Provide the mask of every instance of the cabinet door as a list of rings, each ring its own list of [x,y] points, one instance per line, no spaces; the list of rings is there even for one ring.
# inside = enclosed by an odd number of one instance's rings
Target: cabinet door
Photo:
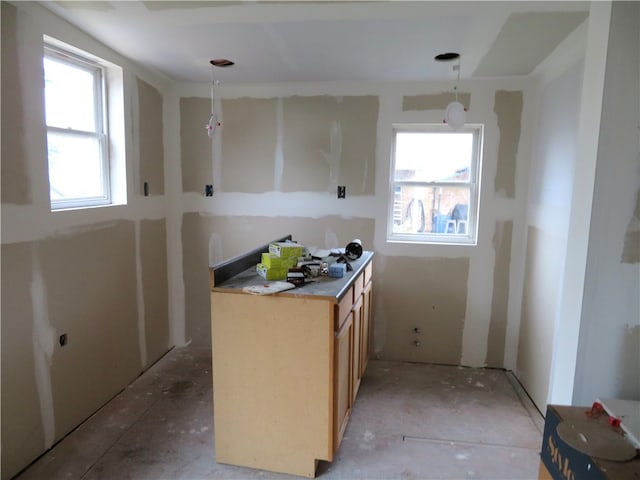
[[[363,370],[361,365],[363,341],[362,332],[363,334],[363,306],[362,295],[360,295],[354,303],[352,312],[353,320],[353,355],[352,378],[352,398],[354,401],[359,388]]]
[[[362,344],[360,362],[361,376],[364,374],[370,355],[372,348],[372,288],[372,282],[369,281],[363,292],[363,300],[362,315],[363,319],[361,337],[362,335]]]
[[[353,337],[353,318],[352,314],[348,314],[340,329],[336,334],[335,338],[334,353],[335,357],[334,384],[334,425],[333,452],[337,451],[349,418],[352,402]]]

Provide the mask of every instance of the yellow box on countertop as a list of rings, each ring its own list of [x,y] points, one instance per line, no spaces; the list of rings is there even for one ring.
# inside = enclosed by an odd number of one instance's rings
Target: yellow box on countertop
[[[282,269],[286,269],[297,266],[298,257],[281,257],[276,255],[272,253],[262,253],[261,258],[261,263],[265,265],[270,268]]]
[[[262,263],[256,264],[256,270],[258,274],[266,280],[285,280],[287,277],[288,268],[271,268],[266,265]]]
[[[303,251],[304,247],[302,245],[292,242],[273,242],[269,244],[269,253],[272,253],[279,257],[285,258],[294,257],[296,258],[302,256]]]

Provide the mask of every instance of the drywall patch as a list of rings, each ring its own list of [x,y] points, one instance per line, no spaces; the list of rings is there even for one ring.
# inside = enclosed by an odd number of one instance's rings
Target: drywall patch
[[[374,278],[376,289],[376,309],[385,320],[385,343],[380,354],[382,358],[392,360],[459,364],[462,353],[463,327],[465,315],[469,266],[469,258],[439,258],[386,257],[378,259]],[[418,334],[413,330],[418,327]],[[414,342],[420,342],[417,347]]]
[[[621,263],[640,263],[640,189],[636,196],[636,206],[633,213],[626,230],[623,249],[621,257]]]
[[[22,205],[31,203],[31,193],[23,140],[26,137],[22,101],[23,96],[18,57],[17,24],[17,11],[14,6],[6,2],[1,2],[1,62],[0,81],[3,87],[1,91],[1,120],[2,126],[1,159],[1,200],[3,204],[18,204]]]
[[[493,244],[495,251],[495,262],[493,278],[493,288],[491,310],[491,320],[489,330],[487,350],[486,365],[490,367],[504,368],[505,337],[506,333],[508,307],[511,251],[513,221],[497,222],[493,240]]]
[[[51,370],[51,379],[56,419],[56,440],[66,434],[111,398],[141,372],[137,325],[138,317],[136,286],[136,255],[134,222],[120,220],[104,228],[98,228],[74,235],[46,238],[37,243],[43,281],[46,288],[49,320],[56,332],[68,334],[68,343],[63,348],[56,343]]]
[[[521,132],[521,123],[523,103],[523,96],[522,91],[509,91],[499,90],[495,92],[494,113],[496,113],[499,132],[498,158],[495,182],[495,192],[509,198],[514,198],[515,192],[517,151]]]
[[[183,192],[191,192],[204,193],[205,185],[213,183],[213,169],[212,160],[213,144],[206,131],[205,126],[211,114],[210,100],[205,98],[184,97],[180,98],[180,123],[182,182]]]
[[[347,195],[372,195],[374,191],[375,156],[379,100],[377,96],[347,96],[343,97],[317,96],[304,97],[292,96],[283,99],[284,105],[283,113],[284,135],[283,153],[285,162],[282,187],[283,191],[335,191],[335,185],[347,185]]]
[[[455,92],[443,92],[438,94],[403,96],[403,100],[402,107],[403,111],[415,111],[438,110],[445,110],[449,103],[456,101],[456,97]],[[470,93],[464,93],[458,92],[458,101],[464,105],[466,109],[470,108]]]
[[[166,223],[164,219],[156,220],[141,220],[140,225],[140,257],[144,305],[144,336],[146,347],[146,367],[152,364],[165,353],[171,345],[169,340],[168,287],[166,230]]]
[[[222,112],[224,116],[224,121],[222,127],[222,154],[220,187],[222,191],[231,192],[261,193],[275,190],[274,184],[276,157],[276,142],[278,135],[278,124],[277,119],[278,99],[270,99],[239,98],[239,99],[222,99]],[[281,161],[278,169],[282,169]]]
[[[138,185],[138,193],[144,192],[143,184],[147,181],[149,188],[149,195],[164,195],[164,156],[163,133],[163,99],[160,93],[151,85],[138,78],[137,79],[139,120],[138,125],[138,137],[140,152],[140,163]]]

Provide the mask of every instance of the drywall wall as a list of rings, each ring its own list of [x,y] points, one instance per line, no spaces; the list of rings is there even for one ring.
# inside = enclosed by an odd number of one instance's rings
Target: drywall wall
[[[628,225],[635,212],[640,181],[640,147],[638,126],[640,122],[640,59],[637,52],[640,41],[640,4],[633,2],[612,2],[611,17],[596,167],[584,289],[573,400],[577,404],[588,404],[598,397],[640,399],[640,345],[637,331],[640,325],[640,264],[623,262],[622,258]]]
[[[513,233],[513,221],[498,222],[495,229],[493,243],[496,252],[495,257],[495,265],[493,279],[493,289],[491,311],[491,322],[489,331],[486,362],[488,366],[500,368],[504,367],[504,360],[506,332],[508,317],[509,284],[510,276],[511,252]]]
[[[623,251],[621,257],[621,262],[631,264],[640,263],[640,190],[638,190],[636,197],[636,205],[632,216],[629,220],[626,230]]]
[[[36,380],[36,361],[46,370],[48,365],[42,352],[38,358],[34,355],[35,345],[39,345],[41,338],[36,334],[31,296],[32,271],[31,246],[28,242],[7,245],[3,244],[1,248],[1,276],[2,300],[1,304],[2,332],[1,338],[2,356],[1,368],[2,390],[1,414],[2,472],[7,472],[3,478],[9,478],[42,452],[45,444],[51,442],[52,425],[49,420],[46,425],[43,420],[45,416],[51,417],[49,405],[51,403],[44,390],[51,387]],[[45,441],[45,429],[49,438]],[[44,415],[41,411],[41,401],[43,405]],[[41,396],[39,389],[45,394]]]
[[[381,255],[375,265],[376,296],[375,300],[374,351],[387,359],[408,361],[435,362],[455,365],[460,363],[462,355],[462,340],[467,290],[469,258],[427,258],[393,257]]]
[[[309,247],[333,248],[345,245],[354,238],[360,238],[365,247],[372,244],[373,234],[373,220],[366,218],[342,218],[338,216],[330,216],[319,218],[291,217],[211,216],[193,212],[184,214],[182,228],[184,281],[186,298],[187,338],[195,344],[209,345],[210,341],[209,266],[233,257],[288,234],[292,235],[295,240]]]
[[[368,84],[222,86],[217,89],[222,125],[208,148],[200,148],[201,169],[213,154],[213,171],[220,167],[219,186],[211,199],[184,191],[182,199],[181,249],[186,341],[209,343],[209,304],[207,266],[291,232],[301,242],[324,247],[341,247],[354,238],[360,238],[367,249],[377,252],[374,321],[375,348],[377,357],[452,364],[504,366],[508,323],[519,320],[519,310],[509,303],[510,284],[519,280],[519,275],[512,275],[512,257],[523,254],[520,246],[513,243],[513,229],[522,227],[526,188],[526,170],[531,114],[527,109],[529,82],[521,80],[468,82],[460,98],[469,106],[468,123],[483,123],[485,130],[478,246],[445,246],[390,243],[386,241],[387,204],[391,133],[394,123],[442,123],[446,102],[455,97],[449,84]],[[196,105],[208,105],[207,86],[182,85],[177,88],[180,118],[193,127]],[[494,189],[500,142],[509,147],[501,150],[502,160],[510,169],[507,182],[512,198]],[[419,348],[414,347],[413,322],[418,321],[425,338]],[[346,184],[347,199],[337,200],[334,185]],[[191,128],[180,144],[192,143]],[[195,178],[195,168],[182,173]],[[180,163],[196,162],[195,156]],[[507,100],[515,98],[515,108]]]
[[[2,215],[1,326],[2,348],[1,405],[2,479],[11,478],[100,407],[170,348],[168,308],[167,239],[164,190],[163,104],[167,89],[165,81],[134,65],[33,2],[2,3]],[[123,67],[126,96],[123,100],[124,143],[111,146],[127,155],[126,206],[50,212],[43,97],[42,58],[44,33]],[[150,198],[143,197],[139,174],[151,179]],[[66,344],[61,344],[62,335],[66,335]]]
[[[204,193],[205,185],[213,183],[213,161],[212,144],[206,133],[205,127],[211,114],[210,102],[200,98],[180,98],[180,132],[182,188],[183,192],[193,192]]]
[[[5,140],[11,138],[23,138],[25,125],[20,101],[23,96],[23,89],[19,78],[18,57],[18,47],[19,37],[16,29],[17,11],[15,7],[5,2],[1,2],[1,55],[3,67],[1,73],[1,82],[4,87],[1,92],[3,136]],[[29,204],[31,199],[30,185],[28,181],[27,164],[18,160],[24,157],[23,146],[20,142],[3,141],[1,148],[2,163],[1,168],[1,194],[3,203],[24,204]]]
[[[32,292],[32,303],[43,302],[42,307],[47,315],[48,325],[55,333],[53,354],[49,357],[53,406],[57,436],[76,427],[78,419],[86,418],[133,379],[140,371],[137,330],[135,321],[137,317],[134,230],[131,222],[119,221],[97,225],[76,234],[45,239],[37,242],[35,246],[36,263],[33,276],[42,278],[42,292]],[[67,334],[67,346],[60,346],[58,337]]]
[[[375,141],[378,113],[378,97],[369,95],[361,96],[316,96],[304,97],[300,96],[286,97],[283,101],[282,125],[283,131],[283,143],[282,147],[284,160],[282,175],[282,191],[322,191],[335,192],[338,185],[349,185],[349,195],[369,195],[373,193],[374,177]]]
[[[221,174],[219,179],[220,191],[261,193],[274,190],[276,144],[278,123],[274,120],[277,114],[277,109],[282,109],[281,102],[275,99],[258,99],[243,98],[222,101],[223,122],[224,122],[222,147]],[[247,135],[251,135],[248,142]]]
[[[574,61],[573,66],[541,87],[541,91],[534,156],[530,170],[526,246],[526,259],[517,365],[516,370],[519,378],[541,411],[545,410],[546,406],[559,299],[564,271],[573,178],[577,155],[576,153],[583,63]]]
[[[138,335],[144,339],[143,348],[147,355],[142,360],[142,367],[150,365],[164,354],[172,345],[170,339],[168,307],[168,281],[167,262],[162,260],[167,258],[166,223],[164,219],[156,220],[143,220],[139,222],[139,266],[141,273],[141,281],[137,284],[142,287],[142,301],[138,300],[138,305],[144,307],[144,314],[138,317],[138,321],[144,320],[144,327]]]
[[[526,273],[523,286],[523,294],[520,330],[520,340],[518,346],[517,373],[520,380],[540,411],[545,411],[552,354],[553,336],[557,307],[559,289],[561,284],[563,263],[566,241],[559,233],[547,231],[531,226],[528,228],[527,242]]]
[[[138,77],[136,80],[138,97],[138,116],[139,134],[133,138],[140,142],[139,147],[140,151],[139,172],[137,183],[137,194],[144,194],[144,184],[147,183],[148,195],[164,195],[164,148],[162,135],[163,129],[163,100],[159,91],[151,85]]]
[[[498,149],[498,163],[494,187],[498,193],[504,195],[508,198],[513,198],[515,189],[516,163],[518,144],[520,136],[523,101],[521,91],[497,91],[495,94],[495,103],[494,110],[498,119],[498,126],[500,130],[500,137]]]
[[[466,109],[470,109],[470,102],[471,98],[469,93],[459,91],[457,97],[454,92],[443,92],[439,94],[424,95],[404,96],[403,99],[402,110],[405,111],[441,110],[446,110],[448,104],[457,100],[458,101],[463,104]]]

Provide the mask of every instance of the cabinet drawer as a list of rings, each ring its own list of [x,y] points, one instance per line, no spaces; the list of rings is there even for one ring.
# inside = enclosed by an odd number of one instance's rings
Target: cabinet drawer
[[[365,285],[364,280],[365,276],[363,272],[355,281],[353,287],[354,291],[353,295],[354,303],[357,302],[363,291]]]
[[[340,302],[336,307],[336,315],[334,327],[335,331],[338,331],[348,316],[351,311],[353,304],[353,287],[351,287]]]
[[[372,277],[373,266],[373,262],[371,262],[365,267],[364,276],[364,284],[365,286],[371,281]]]

